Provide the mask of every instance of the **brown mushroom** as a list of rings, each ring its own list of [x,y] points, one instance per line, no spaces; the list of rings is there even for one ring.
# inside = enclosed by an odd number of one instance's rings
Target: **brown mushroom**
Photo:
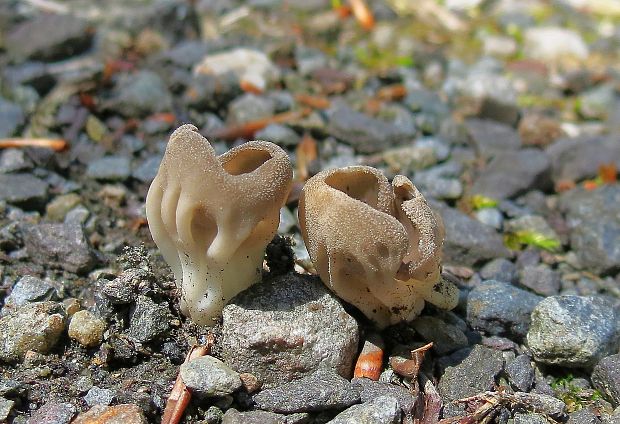
[[[441,219],[431,210],[423,196],[405,176],[397,176],[391,185],[380,171],[368,166],[353,166],[321,172],[308,180],[299,201],[299,218],[302,234],[310,255],[323,282],[341,298],[357,307],[381,328],[402,321],[409,321],[419,314],[426,301],[445,309],[452,309],[458,301],[458,289],[452,284],[441,280],[440,269],[444,231]]]
[[[147,215],[152,236],[172,270],[181,293],[181,310],[198,324],[211,325],[220,316],[223,306],[234,296],[260,279],[265,248],[276,232],[279,224],[279,211],[286,199],[292,183],[292,168],[287,154],[275,144],[262,141],[252,141],[239,146],[218,157],[212,147],[193,125],[183,125],[172,134],[157,175],[151,185],[146,200]]]

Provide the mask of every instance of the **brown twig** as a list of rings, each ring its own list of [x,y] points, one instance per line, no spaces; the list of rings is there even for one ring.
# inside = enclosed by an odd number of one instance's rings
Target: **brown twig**
[[[67,142],[62,139],[34,138],[8,138],[4,139],[0,139],[0,148],[17,148],[32,147],[49,148],[55,151],[61,151],[67,148]]]
[[[301,110],[291,111],[278,114],[268,117],[236,125],[228,126],[218,129],[207,135],[216,139],[227,140],[231,141],[240,138],[249,139],[253,137],[254,133],[262,129],[271,124],[289,122],[305,116],[310,113],[310,109],[303,109]]]
[[[180,375],[177,378],[170,394],[167,400],[161,423],[164,424],[178,424],[191,400],[191,392],[187,388]],[[193,359],[209,354],[210,351],[215,342],[214,336],[211,333],[207,335],[206,345],[202,346],[195,346],[191,348],[186,357],[184,363],[186,363]]]
[[[353,14],[360,23],[360,24],[364,29],[369,30],[373,29],[375,24],[374,16],[366,4],[364,0],[349,0],[351,8]]]

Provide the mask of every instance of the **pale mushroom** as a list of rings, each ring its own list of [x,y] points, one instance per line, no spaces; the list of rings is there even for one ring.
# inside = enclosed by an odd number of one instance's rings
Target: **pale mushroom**
[[[171,267],[181,294],[180,306],[183,313],[200,325],[213,325],[219,317],[223,307],[232,297],[260,280],[265,248],[276,232],[279,224],[279,211],[288,196],[292,181],[292,168],[287,154],[275,144],[262,141],[252,141],[232,149],[219,157],[212,147],[193,125],[183,125],[172,134],[157,175],[151,185],[146,200],[146,209],[151,233],[164,258]]]
[[[454,308],[458,301],[458,289],[454,285],[443,280],[440,275],[444,227],[439,216],[435,215],[422,195],[406,176],[397,176],[391,185],[381,171],[365,166],[352,166],[321,172],[307,181],[299,200],[299,219],[302,234],[312,260],[323,282],[341,298],[354,305],[381,328],[403,321],[409,321],[419,314],[427,301],[443,309]]]

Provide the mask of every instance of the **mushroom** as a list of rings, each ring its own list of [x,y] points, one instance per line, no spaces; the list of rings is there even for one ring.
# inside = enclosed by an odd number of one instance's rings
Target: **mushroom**
[[[391,185],[383,174],[374,168],[365,166],[351,166],[321,172],[307,181],[299,201],[299,219],[302,234],[312,260],[323,282],[342,299],[354,305],[381,328],[403,321],[409,321],[419,314],[427,301],[443,309],[452,309],[459,300],[457,287],[441,278],[441,261],[444,230],[440,217],[434,214],[424,198],[407,177],[397,175]]]
[[[232,297],[260,280],[265,248],[276,232],[279,224],[279,212],[289,193],[292,181],[292,168],[287,154],[275,144],[263,141],[252,141],[234,148],[218,157],[212,147],[193,125],[183,125],[172,133],[157,175],[150,186],[146,201],[146,211],[151,233],[165,260],[171,267],[181,295],[180,304],[182,312],[200,325],[213,325],[220,315],[223,307]]]

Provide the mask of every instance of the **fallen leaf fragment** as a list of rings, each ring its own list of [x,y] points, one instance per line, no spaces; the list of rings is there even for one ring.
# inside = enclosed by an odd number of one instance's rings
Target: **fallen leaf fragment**
[[[316,140],[308,134],[305,134],[296,149],[296,156],[297,176],[299,180],[304,181],[309,178],[309,165],[318,158],[318,152]]]
[[[67,148],[68,144],[65,140],[61,139],[35,138],[8,138],[6,139],[0,139],[0,148],[17,148],[32,147],[49,148],[55,151],[61,151]]]
[[[317,109],[328,109],[331,105],[329,98],[322,96],[316,96],[305,94],[298,94],[294,97],[299,103],[312,108]]]
[[[406,87],[402,84],[394,84],[383,87],[378,90],[377,95],[378,99],[386,101],[399,100],[403,98],[407,95],[407,91]]]
[[[365,341],[361,352],[356,363],[354,373],[354,378],[360,378],[364,377],[374,381],[378,380],[382,371],[383,365],[383,356],[384,352],[382,339],[377,335],[370,335]]]
[[[369,30],[373,29],[375,24],[374,17],[372,13],[366,4],[364,0],[349,0],[349,1],[353,15],[354,15],[364,29]]]
[[[268,117],[235,125],[219,128],[206,136],[218,139],[231,141],[239,138],[248,139],[252,138],[256,132],[271,124],[290,122],[303,117],[310,113],[310,109],[304,109],[300,110],[285,112]]]

